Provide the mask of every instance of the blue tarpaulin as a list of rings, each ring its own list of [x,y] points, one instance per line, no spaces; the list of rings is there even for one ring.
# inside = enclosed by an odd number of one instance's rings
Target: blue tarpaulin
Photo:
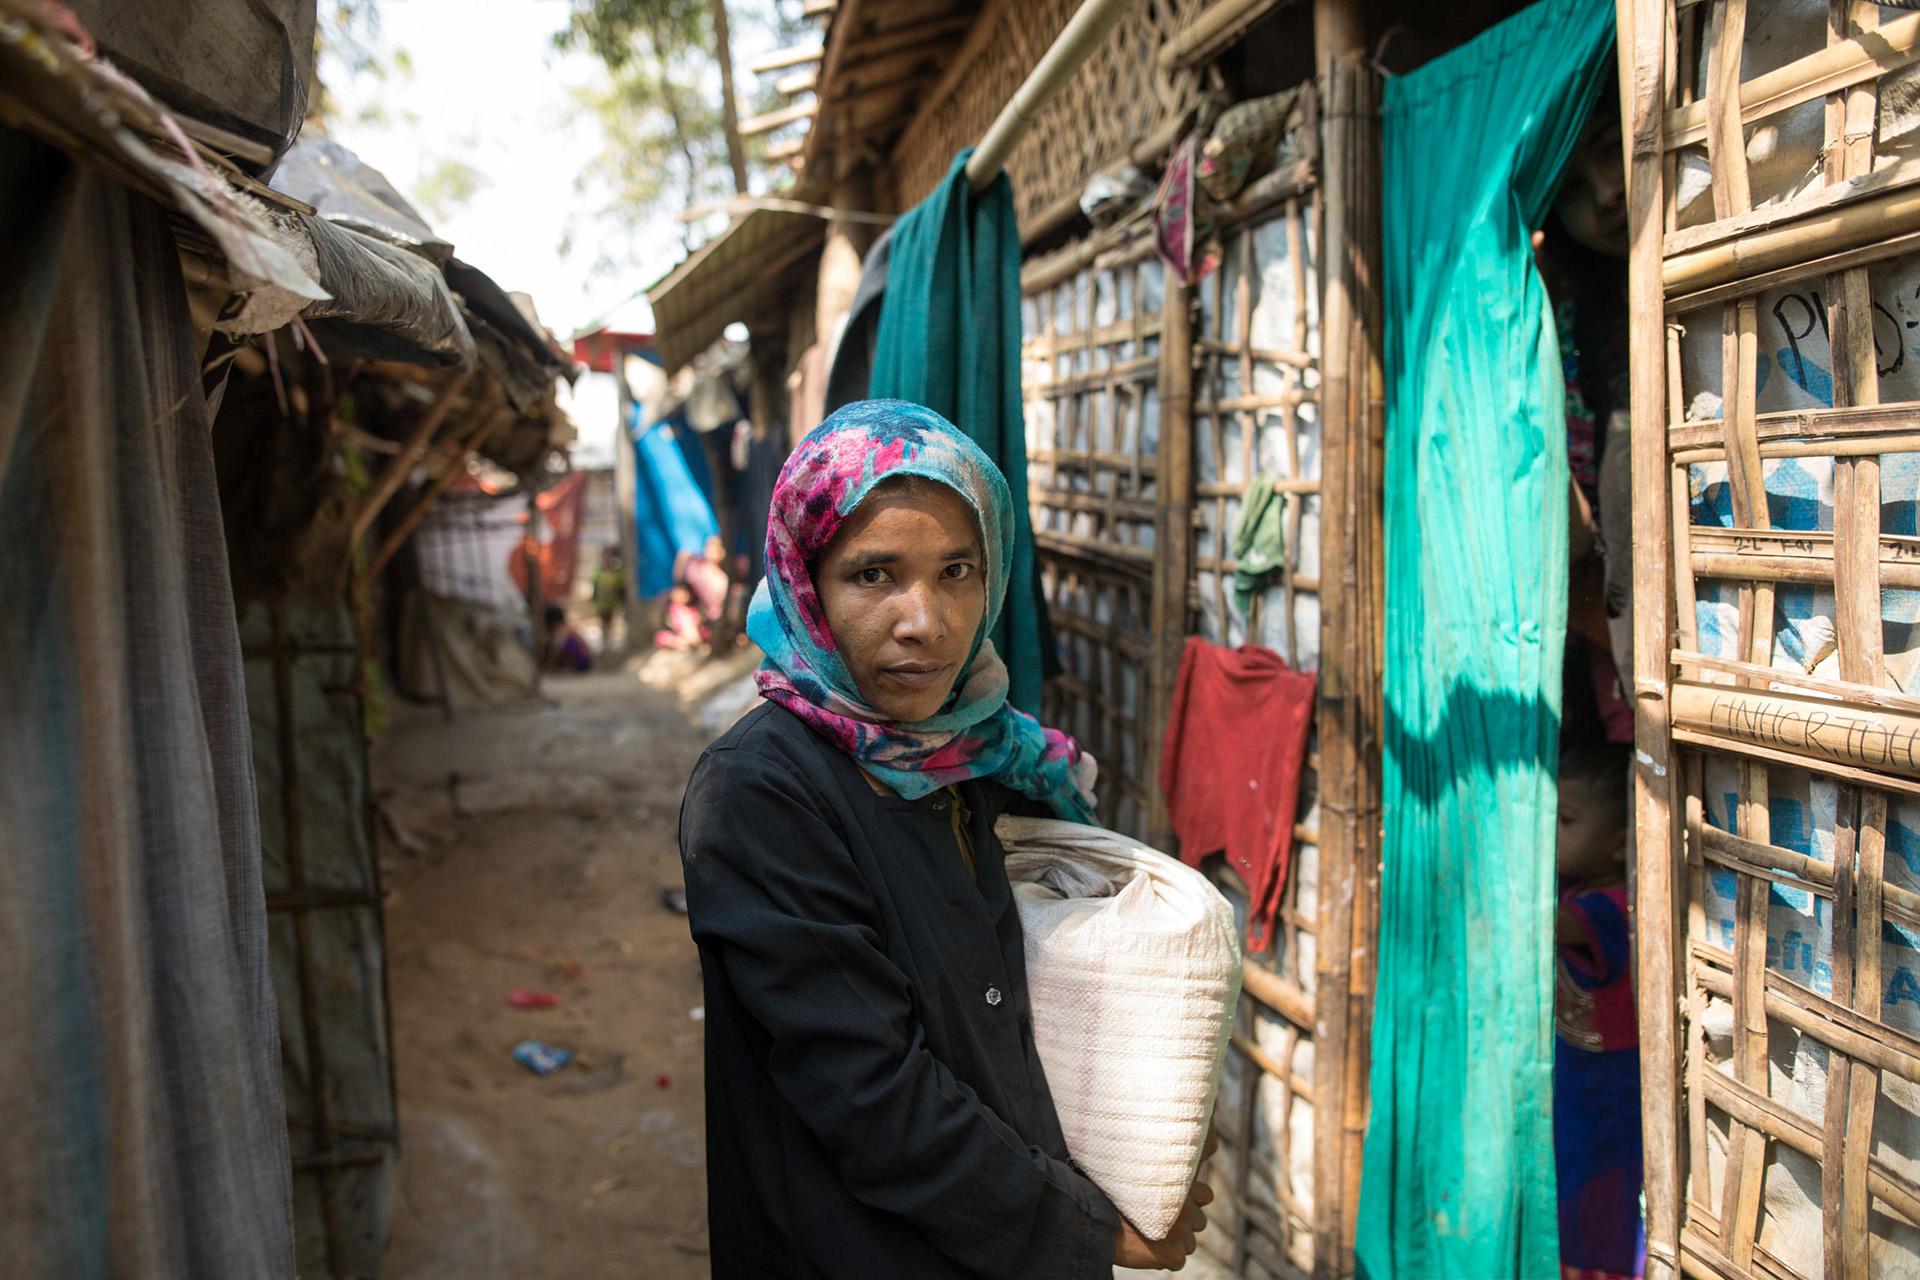
[[[713,510],[687,463],[670,421],[641,426],[642,407],[636,403],[630,407],[627,432],[635,452],[635,515],[639,563],[635,568],[636,590],[641,597],[656,597],[673,586],[673,569],[678,553],[701,554],[707,539],[720,533]]]

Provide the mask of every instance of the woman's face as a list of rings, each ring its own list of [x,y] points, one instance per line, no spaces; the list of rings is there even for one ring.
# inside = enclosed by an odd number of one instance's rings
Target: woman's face
[[[813,565],[814,582],[835,643],[866,704],[892,721],[915,722],[936,714],[944,704],[970,652],[986,611],[986,592],[980,540],[971,511],[953,491],[934,483],[911,490],[874,492],[851,515]]]

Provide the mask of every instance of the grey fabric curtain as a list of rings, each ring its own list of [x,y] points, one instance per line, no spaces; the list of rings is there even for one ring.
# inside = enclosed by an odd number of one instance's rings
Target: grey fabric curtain
[[[8,1157],[0,1163],[0,1230],[9,1275],[209,1280],[291,1276],[289,1172],[242,666],[203,395],[176,245],[160,208],[15,132],[0,130],[0,476],[0,952],[9,987],[0,1007],[0,1111]]]

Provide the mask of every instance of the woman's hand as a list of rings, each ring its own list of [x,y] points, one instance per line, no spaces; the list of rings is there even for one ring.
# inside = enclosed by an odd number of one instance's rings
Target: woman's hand
[[[1203,1207],[1215,1198],[1209,1185],[1197,1179],[1190,1188],[1183,1210],[1165,1237],[1157,1241],[1146,1239],[1123,1217],[1113,1256],[1114,1265],[1128,1268],[1179,1271],[1197,1246],[1196,1235],[1205,1228],[1207,1220]],[[1218,1139],[1210,1127],[1201,1164],[1217,1150]]]
[[[1206,1216],[1201,1207],[1211,1202],[1215,1195],[1206,1183],[1196,1181],[1190,1189],[1186,1204],[1174,1225],[1163,1239],[1156,1241],[1145,1238],[1123,1216],[1113,1259],[1116,1266],[1141,1269],[1181,1270],[1188,1256],[1197,1248],[1196,1234],[1206,1226]]]

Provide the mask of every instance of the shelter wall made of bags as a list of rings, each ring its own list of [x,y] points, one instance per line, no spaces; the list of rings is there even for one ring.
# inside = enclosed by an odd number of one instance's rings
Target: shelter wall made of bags
[[[1220,645],[1267,644],[1300,670],[1320,672],[1343,690],[1377,688],[1371,580],[1361,575],[1339,602],[1322,607],[1322,562],[1376,527],[1378,490],[1361,489],[1338,528],[1322,529],[1323,476],[1370,466],[1372,417],[1345,377],[1330,410],[1322,376],[1324,275],[1319,252],[1326,217],[1350,217],[1322,200],[1318,129],[1289,167],[1241,204],[1223,204],[1215,227],[1220,267],[1195,285],[1182,285],[1140,222],[1125,221],[1028,262],[1023,272],[1023,385],[1036,550],[1065,674],[1049,682],[1043,718],[1077,737],[1102,761],[1099,819],[1112,828],[1171,848],[1158,768],[1183,639],[1194,633]],[[1349,999],[1350,964],[1337,964],[1323,994],[1320,936],[1335,923],[1344,958],[1354,926],[1355,831],[1365,830],[1369,782],[1364,741],[1340,733],[1338,894],[1323,897],[1322,803],[1326,794],[1322,751],[1311,751],[1303,777],[1293,859],[1268,951],[1249,959],[1214,1118],[1222,1148],[1209,1168],[1218,1198],[1200,1248],[1238,1277],[1332,1274],[1342,1263],[1345,1168],[1357,1169],[1358,1133],[1346,1134],[1349,1057]],[[1246,489],[1264,475],[1280,495],[1281,563],[1237,603],[1233,541]],[[1339,1006],[1341,1035],[1332,1054],[1319,1056],[1314,1029],[1322,1000]],[[1246,925],[1247,887],[1224,868],[1215,874]],[[1367,73],[1350,70],[1341,82],[1350,96],[1371,84]],[[1344,122],[1329,135],[1335,143],[1359,131]],[[1343,305],[1343,327],[1367,322]]]
[[[1913,89],[1920,60],[1920,12],[1802,0],[1687,5],[1639,0],[1621,37],[1634,160],[1633,375],[1640,1001],[1645,1095],[1649,1274],[1818,1276],[1909,1275],[1920,1271],[1920,769],[1906,746],[1920,730],[1920,593],[1909,559],[1920,549],[1920,436],[1915,436],[1920,209]]]

